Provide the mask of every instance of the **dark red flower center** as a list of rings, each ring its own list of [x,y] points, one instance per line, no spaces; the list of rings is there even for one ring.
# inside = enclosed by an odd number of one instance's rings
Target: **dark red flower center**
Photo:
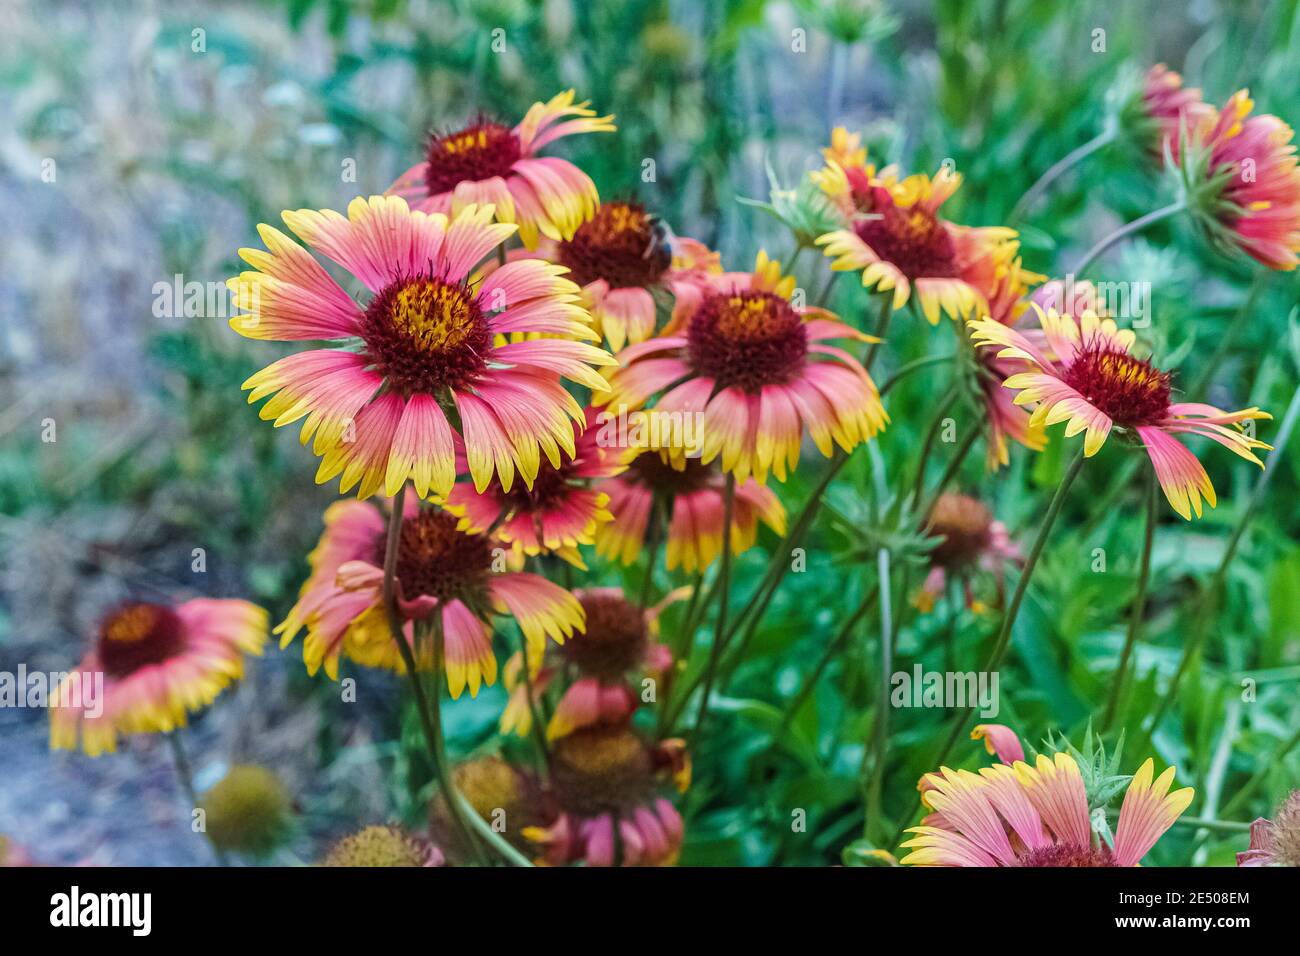
[[[1170,375],[1108,344],[1097,342],[1085,344],[1063,374],[1064,381],[1077,391],[1091,404],[1121,426],[1136,426],[1156,423],[1167,416],[1170,400]]]
[[[565,657],[587,674],[611,682],[621,677],[644,660],[648,638],[648,631],[644,610],[630,603],[620,593],[588,591],[578,596],[586,614],[586,631],[571,638],[562,648]]]
[[[856,220],[853,227],[857,235],[883,259],[893,264],[910,280],[927,277],[954,277],[958,275],[953,241],[944,225],[931,213],[916,205],[905,207],[896,205],[888,190],[878,186],[872,188],[869,206],[864,212],[872,214]]]
[[[653,763],[649,752],[639,737],[626,727],[589,727],[556,740],[553,752],[552,777],[557,799],[564,810],[580,816],[589,817],[629,810],[645,801],[653,790]]]
[[[473,124],[461,130],[432,136],[427,149],[426,182],[431,195],[449,191],[462,181],[476,182],[496,177],[505,177],[522,154],[522,148],[518,137],[510,128],[480,116]]]
[[[1072,844],[1057,844],[1030,851],[1020,862],[1025,867],[1115,867],[1110,849],[1103,846],[1094,847],[1090,846],[1084,847]]]
[[[383,374],[391,387],[407,395],[416,392],[435,394],[446,388],[462,390],[470,386],[486,366],[492,340],[488,321],[467,287],[430,277],[401,278],[383,289],[368,305],[362,320],[361,334],[376,370]]]
[[[626,202],[609,202],[601,205],[593,218],[579,227],[572,239],[560,244],[558,261],[571,269],[570,278],[581,286],[603,278],[612,288],[648,287],[655,284],[671,264],[672,256],[662,227],[639,204]]]
[[[633,459],[626,474],[628,479],[651,488],[654,492],[669,496],[688,493],[716,484],[721,472],[714,466],[702,464],[699,459],[687,458],[678,463],[685,465],[681,470],[677,469],[658,452],[648,450]]]
[[[115,677],[127,676],[149,665],[159,664],[181,654],[185,647],[184,628],[179,616],[172,608],[156,604],[138,603],[125,606],[104,619],[100,626],[98,638],[98,655],[100,664],[108,675]]]
[[[992,515],[982,502],[963,494],[945,493],[934,504],[926,524],[926,534],[941,538],[940,542],[930,553],[931,562],[947,568],[961,568],[976,560],[989,546],[992,532]]]
[[[396,565],[396,576],[402,587],[402,596],[409,600],[425,594],[443,600],[459,599],[475,607],[481,604],[492,568],[492,544],[486,536],[457,531],[458,519],[445,511],[423,508],[415,516],[406,518],[401,527]],[[378,541],[381,565],[384,541]]]
[[[786,299],[767,290],[711,294],[702,301],[690,321],[687,332],[690,357],[697,374],[716,379],[719,388],[738,387],[747,392],[758,392],[764,385],[783,384],[803,366],[807,348],[807,335],[802,319]]]
[[[559,504],[563,504],[573,490],[571,478],[575,465],[575,461],[565,458],[562,453],[560,467],[555,469],[543,455],[531,490],[521,481],[514,481],[509,492],[502,491],[498,477],[493,479],[493,487],[505,506],[505,511],[526,514],[540,514]]]

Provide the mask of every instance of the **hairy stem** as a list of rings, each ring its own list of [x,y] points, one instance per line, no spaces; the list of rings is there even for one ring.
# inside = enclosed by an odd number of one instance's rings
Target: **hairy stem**
[[[1128,629],[1102,722],[1100,731],[1105,732],[1112,726],[1129,672],[1129,661],[1141,630],[1145,610],[1155,526],[1157,522],[1158,492],[1154,469],[1148,471],[1146,483],[1146,519],[1143,545],[1140,560],[1137,588],[1131,609]]]

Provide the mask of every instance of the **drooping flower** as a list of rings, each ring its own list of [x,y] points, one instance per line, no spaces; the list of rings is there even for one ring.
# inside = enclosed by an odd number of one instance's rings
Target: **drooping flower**
[[[983,740],[987,753],[991,755],[996,755],[1001,762],[1008,765],[1024,760],[1024,750],[1019,738],[1013,730],[1005,725],[997,724],[981,724],[974,727],[971,734],[971,740]]]
[[[1273,819],[1260,817],[1251,824],[1248,850],[1236,854],[1238,867],[1254,867],[1277,866],[1300,867],[1300,790],[1293,790],[1275,813]]]
[[[652,415],[701,416],[702,462],[707,464],[720,456],[723,469],[742,483],[752,474],[761,485],[770,471],[781,482],[796,465],[805,426],[822,454],[830,457],[837,442],[846,453],[882,430],[888,420],[873,381],[860,363],[843,349],[827,344],[830,339],[872,340],[821,309],[793,306],[794,276],[782,277],[779,264],[760,251],[754,273],[725,273],[709,277],[705,284],[680,290],[676,313],[664,335],[622,350],[619,368],[609,373],[609,390],[594,400],[616,413],[641,407],[658,394]],[[684,458],[688,449],[666,448],[675,458]]]
[[[987,318],[973,322],[972,337],[981,347],[1000,348],[997,357],[1025,361],[1030,369],[1008,376],[1003,385],[1017,392],[1016,405],[1035,405],[1030,421],[1033,426],[1067,422],[1066,438],[1085,431],[1084,455],[1093,456],[1116,426],[1145,448],[1163,490],[1172,507],[1186,519],[1202,513],[1201,497],[1213,507],[1216,501],[1213,486],[1198,459],[1177,437],[1185,434],[1207,436],[1250,462],[1263,466],[1252,450],[1271,447],[1245,433],[1241,422],[1272,418],[1255,407],[1229,413],[1202,403],[1171,403],[1171,376],[1130,353],[1136,337],[1131,330],[1120,330],[1112,319],[1101,319],[1089,309],[1078,318],[1032,304],[1042,331],[1042,344],[1035,344],[1027,334]]]
[[[613,519],[597,529],[596,546],[598,555],[630,565],[636,561],[644,546],[655,501],[660,501],[668,522],[664,561],[669,571],[680,567],[688,573],[704,572],[721,553],[724,539],[724,476],[718,463],[703,465],[698,459],[686,458],[670,464],[661,453],[648,449],[635,457],[626,471],[600,485],[609,495],[607,507]],[[786,533],[786,512],[773,491],[751,479],[736,485],[732,514],[731,546],[733,554],[740,555],[756,543],[759,520],[779,536]]]
[[[393,496],[409,478],[420,495],[449,492],[455,479],[456,450],[463,444],[471,477],[481,491],[495,475],[510,489],[517,473],[531,487],[543,457],[558,467],[561,453],[574,454],[572,421],[582,424],[582,409],[563,387],[561,377],[599,389],[604,382],[591,366],[614,362],[608,354],[576,338],[594,339],[576,286],[561,276],[562,268],[536,259],[511,262],[480,279],[472,270],[516,228],[492,222],[493,207],[469,205],[452,218],[410,210],[402,198],[378,196],[351,202],[347,219],[331,210],[284,212],[285,223],[305,242],[352,273],[372,296],[359,306],[304,248],[267,224],[258,229],[270,252],[243,248],[239,254],[256,269],[228,281],[243,313],[230,321],[236,331],[249,338],[275,340],[335,340],[338,348],[303,351],[276,361],[244,382],[251,404],[271,395],[259,414],[279,427],[305,418],[300,436],[322,460],[315,479],[319,484],[338,477],[344,494],[357,485],[362,499],[381,491]],[[545,335],[497,345],[495,339],[516,333]]]
[[[544,239],[537,244],[537,256],[570,269],[567,277],[583,288],[583,305],[591,312],[593,328],[600,333],[611,351],[617,353],[627,344],[641,343],[656,333],[657,296],[671,305],[678,288],[703,281],[708,275],[722,272],[718,255],[696,240],[669,236],[663,223],[635,202],[614,201],[601,204],[592,218],[579,227],[570,239],[559,241]]]
[[[527,829],[524,834],[539,848],[542,862],[556,865],[583,860],[589,866],[654,866],[675,864],[684,834],[683,820],[671,802],[660,794],[660,769],[669,763],[627,726],[587,728],[558,738],[552,752],[552,785],[559,812],[553,823]]]
[[[1239,250],[1273,270],[1292,271],[1300,262],[1300,169],[1291,126],[1272,114],[1249,116],[1254,104],[1245,89],[1234,94],[1221,112],[1205,118],[1190,132],[1180,167],[1183,186],[1197,220],[1214,244],[1225,250]]]
[[[962,584],[967,606],[979,613],[985,606],[973,596],[969,573],[977,567],[994,575],[999,606],[1004,592],[1004,566],[1022,559],[1020,550],[1011,540],[1004,524],[996,519],[982,502],[967,495],[949,492],[939,496],[926,519],[923,528],[925,535],[939,539],[939,543],[929,552],[930,570],[916,598],[917,605],[927,614],[945,591],[949,576],[954,574]]]
[[[457,698],[467,685],[475,697],[482,683],[494,684],[497,668],[488,621],[493,613],[513,616],[529,644],[540,651],[548,636],[559,644],[583,627],[582,608],[571,594],[537,574],[495,569],[494,542],[489,536],[461,531],[454,515],[407,500],[399,536],[395,566],[396,601],[405,636],[419,669],[433,668],[432,642],[416,640],[416,624],[439,614],[445,640],[445,668],[450,695]],[[285,648],[305,626],[304,662],[312,675],[323,665],[330,679],[338,679],[338,661],[343,655],[361,665],[404,672],[405,665],[390,628],[382,593],[386,521],[379,509],[367,502],[339,501],[326,509],[324,533],[309,558],[312,572],[285,620],[274,629]]]
[[[223,690],[243,677],[245,655],[260,655],[267,638],[268,612],[246,601],[199,598],[173,606],[150,603],[129,603],[108,614],[100,623],[96,641],[81,663],[61,681],[50,703],[50,744],[53,749],[74,749],[79,745],[90,757],[116,750],[119,736],[173,731],[186,725],[188,717],[212,703]]]
[[[285,786],[271,770],[257,765],[237,765],[230,768],[224,777],[203,795],[201,804],[205,812],[206,834],[212,844],[220,850],[263,856],[277,848],[288,835],[292,820],[292,800]]]
[[[591,217],[600,200],[594,183],[584,172],[566,160],[538,155],[540,150],[556,140],[573,134],[616,131],[611,116],[597,116],[587,102],[575,103],[575,92],[569,89],[546,102],[534,103],[520,122],[512,128],[482,114],[462,129],[431,134],[424,160],[407,170],[387,191],[410,201],[416,210],[454,215],[467,206],[493,204],[498,221],[518,224],[520,236],[526,247],[535,248],[539,234],[555,240],[569,239],[583,222]]]
[[[877,172],[856,137],[836,129],[831,148],[823,151],[827,164],[814,178],[844,215],[845,227],[817,238],[836,271],[861,271],[864,287],[893,294],[893,309],[902,308],[914,293],[928,322],[937,325],[941,312],[959,320],[986,306],[980,290],[991,286],[998,271],[1013,259],[1018,248],[1017,231],[1003,227],[964,227],[940,218],[939,209],[960,186],[961,176],[944,166],[933,178],[921,173],[900,180],[894,166]]]
[[[1181,128],[1195,129],[1215,113],[1214,107],[1202,101],[1201,89],[1184,87],[1182,76],[1161,63],[1153,66],[1147,71],[1125,119],[1127,129],[1157,163],[1162,163],[1166,144],[1172,151],[1173,158],[1177,161]]]
[[[903,865],[974,867],[1135,867],[1190,804],[1195,793],[1191,787],[1169,792],[1175,773],[1173,766],[1155,778],[1153,759],[1147,758],[1133,777],[1123,799],[1112,845],[1094,839],[1084,778],[1073,756],[1059,751],[1052,756],[1040,753],[1032,766],[1020,758],[980,769],[978,773],[942,767],[939,772],[926,774],[920,785],[923,803],[933,811],[919,825],[908,830],[917,835],[901,845],[913,851],[900,861]],[[1002,751],[1006,741],[997,742],[999,757],[1015,756]]]
[[[552,739],[592,726],[625,723],[640,704],[639,697],[627,679],[636,672],[664,678],[672,665],[672,656],[667,647],[657,641],[659,616],[667,605],[689,593],[689,588],[673,592],[652,608],[643,608],[630,602],[620,588],[594,588],[576,591],[575,595],[583,606],[587,626],[585,632],[559,649],[559,656],[577,670],[578,676],[568,687],[558,703],[547,729],[547,738]],[[670,689],[664,685],[659,690],[666,695]]]
[[[468,484],[459,482],[441,504],[460,519],[460,530],[482,534],[495,527],[496,536],[520,555],[532,556],[554,552],[579,568],[586,569],[577,547],[594,543],[599,526],[613,517],[607,509],[608,492],[592,483],[616,475],[625,468],[626,452],[601,445],[600,430],[594,426],[595,413],[588,408],[585,429],[575,428],[573,457],[563,457],[557,467],[544,460],[530,489],[517,484],[507,491],[495,477],[481,493]]]
[[[441,866],[444,862],[443,854],[436,846],[395,826],[369,826],[338,841],[329,851],[320,865],[327,867],[403,868],[412,867]]]

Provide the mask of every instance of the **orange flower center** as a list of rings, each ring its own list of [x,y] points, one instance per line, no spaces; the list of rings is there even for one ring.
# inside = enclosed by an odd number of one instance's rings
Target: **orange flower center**
[[[485,367],[492,339],[487,320],[467,288],[430,277],[412,277],[395,280],[371,301],[362,320],[362,335],[375,368],[388,379],[390,386],[406,394],[417,392],[435,394],[445,388],[462,390],[470,386]]]
[[[1169,374],[1106,343],[1086,343],[1063,374],[1064,381],[1120,426],[1135,426],[1157,423],[1167,416],[1171,391]]]
[[[690,321],[687,333],[690,357],[697,374],[716,379],[719,388],[738,387],[747,392],[757,392],[765,385],[785,383],[802,367],[807,350],[807,335],[801,318],[786,299],[766,290],[713,294],[703,300]]]
[[[654,285],[671,264],[672,256],[662,227],[638,203],[610,202],[601,205],[593,218],[580,227],[571,240],[560,243],[558,260],[571,270],[570,278],[581,286],[602,279],[612,288],[650,287]]]
[[[554,746],[552,774],[557,799],[563,809],[580,816],[589,817],[629,810],[644,801],[653,790],[653,768],[650,755],[640,738],[624,727],[601,727],[584,729],[560,738]]]
[[[917,206],[903,207],[896,205],[888,191],[881,187],[872,187],[868,211],[873,218],[864,217],[855,221],[854,228],[858,236],[884,260],[893,264],[910,280],[928,277],[954,277],[958,275],[953,242],[945,226],[932,214]]]
[[[106,673],[114,677],[125,677],[149,665],[162,663],[179,655],[185,648],[183,628],[180,618],[172,608],[157,604],[139,603],[126,606],[110,615],[101,623],[98,640],[98,655],[100,663]]]
[[[586,674],[611,682],[621,677],[644,660],[648,638],[645,612],[627,601],[622,595],[605,592],[587,592],[578,596],[586,614],[586,632],[573,637],[562,646],[563,655]]]
[[[992,515],[984,504],[974,498],[961,494],[945,493],[935,502],[928,519],[926,529],[928,535],[940,537],[941,541],[930,553],[931,562],[947,568],[964,567],[978,558],[990,545],[992,525]]]
[[[442,601],[458,599],[475,608],[482,607],[492,566],[492,544],[486,536],[457,531],[458,519],[447,512],[433,509],[423,509],[413,517],[406,518],[402,523],[395,571],[405,599],[426,595],[435,597]],[[384,540],[378,542],[381,564]]]
[[[462,181],[475,182],[508,175],[514,163],[521,158],[522,148],[518,137],[510,128],[480,116],[473,124],[461,130],[431,137],[427,152],[426,181],[430,194],[435,195],[449,191]]]

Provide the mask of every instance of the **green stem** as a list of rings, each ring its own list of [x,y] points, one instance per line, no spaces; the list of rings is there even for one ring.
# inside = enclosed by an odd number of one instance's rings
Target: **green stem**
[[[1076,165],[1114,140],[1116,136],[1116,128],[1108,127],[1092,139],[1073,150],[1043,173],[1018,201],[1005,222],[1009,226],[1019,221],[1058,178]]]
[[[1049,505],[1018,581],[1011,601],[1004,615],[998,636],[983,669],[984,673],[993,673],[1000,666],[1009,646],[1012,630],[1028,586],[1052,528],[1062,508],[1070,488],[1081,469],[1084,459],[1083,448],[1079,448]],[[978,708],[971,707],[960,711],[952,721],[948,736],[932,766],[939,767],[946,760],[960,736],[970,715]],[[898,840],[902,832],[901,827],[893,842]],[[909,817],[914,816],[919,800]],[[905,819],[903,829],[908,824]]]
[[[1239,810],[1244,803],[1249,798],[1268,775],[1271,770],[1281,766],[1284,759],[1300,742],[1300,726],[1279,748],[1269,761],[1264,761],[1247,782],[1222,809],[1222,815],[1228,816]]]
[[[1127,632],[1101,726],[1101,732],[1106,732],[1112,726],[1129,672],[1129,661],[1141,630],[1145,610],[1155,526],[1157,522],[1158,492],[1154,469],[1148,471],[1146,486],[1147,510],[1143,546],[1141,553],[1136,593],[1132,604]]]
[[[168,742],[179,783],[192,811],[201,807],[193,781],[192,769],[180,737],[179,729],[163,734]],[[224,851],[215,845],[209,837],[208,842],[220,866],[229,866],[229,860]]]
[[[914,482],[913,501],[920,501],[924,485],[926,466],[944,419],[958,397],[958,389],[954,384],[945,394],[941,400],[926,434],[916,468],[916,474]]]
[[[1233,347],[1241,329],[1246,325],[1247,320],[1271,274],[1268,270],[1260,268],[1256,272],[1241,305],[1219,339],[1216,348],[1188,391],[1190,395],[1201,396],[1212,382],[1214,375]]]
[[[1073,268],[1072,274],[1077,277],[1081,277],[1086,269],[1102,254],[1114,245],[1127,237],[1143,230],[1153,224],[1181,213],[1187,208],[1187,202],[1181,199],[1175,202],[1140,217],[1122,226],[1095,244]]]
[[[546,733],[543,720],[534,695],[534,688],[528,658],[527,643],[521,631],[519,637],[520,652],[522,663],[522,672],[528,709],[532,725],[532,735],[545,765],[549,770],[551,763],[551,756],[546,737]]]
[[[894,633],[894,618],[892,613],[891,556],[888,549],[882,547],[877,554],[878,589],[880,594],[880,667],[878,697],[871,746],[863,750],[871,754],[871,775],[866,787],[864,806],[863,833],[864,838],[868,836],[879,814],[883,791],[883,774],[888,745],[889,721],[889,692],[891,680]],[[864,752],[864,775],[866,771],[866,757]]]
[[[733,627],[741,636],[727,668],[728,673],[742,660],[760,621],[784,576],[790,568],[790,553],[800,542],[818,513],[826,489],[848,461],[849,455],[840,451],[836,456],[815,488],[781,543],[774,552],[764,577],[738,617]]]
[[[952,482],[980,433],[980,429],[976,427],[970,427],[965,438],[950,461],[939,481],[926,500],[925,505],[916,512],[920,520],[924,521],[933,508],[934,504]]]
[[[874,334],[880,341],[871,343],[863,361],[863,365],[869,373],[880,348],[884,343],[891,322],[893,311],[892,292],[882,295],[881,313],[879,313]]]
[[[1145,732],[1145,740],[1149,742],[1170,707],[1190,663],[1202,645],[1208,633],[1213,606],[1226,579],[1227,573],[1236,554],[1243,534],[1277,468],[1266,468],[1258,477],[1227,544],[1222,558],[1208,586],[1202,591],[1192,623],[1193,634],[1185,643],[1178,667]],[[1300,386],[1291,399],[1279,429],[1270,460],[1283,461],[1285,451],[1300,414]]]
[[[723,535],[720,572],[718,580],[720,589],[718,611],[714,629],[714,636],[704,676],[699,708],[692,735],[696,741],[701,739],[708,712],[709,699],[727,634],[727,619],[732,559],[732,522],[734,510],[736,483],[734,473],[727,473],[724,494]]]
[[[953,360],[954,356],[950,354],[927,356],[912,361],[901,366],[879,389],[879,394],[882,398],[903,379],[912,373],[928,366]]]
[[[478,863],[483,863],[480,847],[471,834],[461,811],[460,805],[454,798],[448,770],[444,765],[440,731],[431,721],[430,708],[412,649],[405,637],[403,624],[396,603],[396,564],[398,555],[406,489],[405,483],[391,502],[386,539],[382,595],[391,636],[397,647],[412,685],[419,719],[429,750],[429,755],[441,788],[447,800],[449,812],[462,834],[463,839]],[[441,647],[435,647],[435,661],[440,661]],[[439,696],[439,687],[435,683],[434,700]],[[441,630],[440,615],[436,613],[432,616],[439,621],[439,634]],[[442,669],[436,664],[435,676]]]
[[[779,728],[774,740],[778,742],[783,741],[796,715],[813,692],[830,663],[847,642],[855,626],[870,610],[880,593],[878,588],[873,588],[863,599],[855,610],[842,623],[840,629],[827,645],[823,653],[800,689],[785,708]]]

